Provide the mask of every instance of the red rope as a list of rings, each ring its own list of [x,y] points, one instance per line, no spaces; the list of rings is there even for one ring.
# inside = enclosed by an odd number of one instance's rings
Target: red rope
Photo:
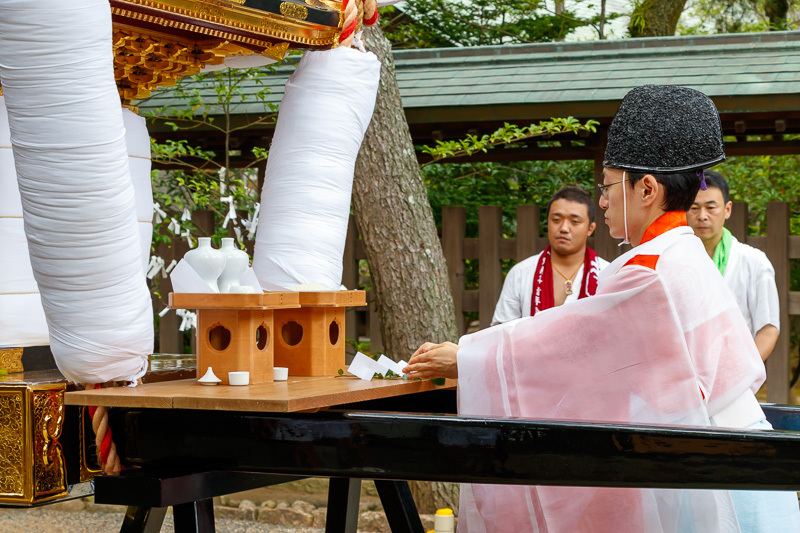
[[[106,427],[106,432],[99,446],[99,458],[104,470],[105,470],[105,466],[109,459],[110,452],[113,445],[113,441],[110,427]],[[98,408],[97,406],[89,406],[87,410],[93,421]],[[93,388],[98,389],[102,388],[102,384],[95,384]]]
[[[338,42],[341,43],[347,40],[354,32],[357,26],[358,21],[357,18],[347,26],[347,27],[343,29],[338,38]],[[342,13],[345,13],[349,3],[349,0],[343,0],[342,7]]]
[[[368,19],[364,19],[363,24],[367,26],[371,26],[375,24],[377,21],[379,17],[378,9],[376,8],[373,15]]]
[[[345,40],[353,34],[358,23],[354,22],[353,23],[343,30],[340,36],[339,41],[341,42]]]
[[[108,461],[109,453],[112,443],[111,432],[108,430],[101,444],[100,455],[101,460],[104,464]]]

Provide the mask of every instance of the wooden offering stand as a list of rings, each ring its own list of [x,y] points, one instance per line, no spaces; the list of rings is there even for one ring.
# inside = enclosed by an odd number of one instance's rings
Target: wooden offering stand
[[[366,306],[365,291],[328,291],[326,292],[298,292],[300,308],[275,310],[275,329],[280,333],[275,344],[274,358],[275,366],[288,367],[290,376],[332,376],[345,367],[345,311],[348,306]]]
[[[169,304],[171,308],[196,309],[198,314],[197,325],[197,378],[201,377],[210,366],[223,385],[228,385],[228,371],[249,371],[251,385],[273,382],[274,352],[274,314],[276,310],[300,307],[298,292],[266,292],[257,294],[169,293]]]
[[[198,313],[197,328],[197,377],[201,377],[210,365],[223,385],[228,385],[228,371],[250,371],[250,384],[272,383],[274,366],[288,367],[290,376],[332,376],[345,366],[345,307],[366,305],[365,291],[328,291],[323,292],[267,292],[259,294],[215,294],[169,293],[170,308],[196,309]]]

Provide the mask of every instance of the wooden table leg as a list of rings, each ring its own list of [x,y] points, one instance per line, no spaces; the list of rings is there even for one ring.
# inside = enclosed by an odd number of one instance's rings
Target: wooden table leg
[[[174,524],[175,533],[215,533],[215,527],[213,505],[213,499],[205,499],[201,500],[173,506]]]
[[[161,529],[167,509],[166,507],[151,507],[129,506],[126,512],[120,532],[121,533],[159,533]]]
[[[326,532],[337,533],[356,533],[359,514],[359,507],[361,484],[361,479],[343,478],[330,478],[328,498],[328,504],[326,522]]]
[[[417,509],[407,482],[394,480],[374,480],[375,484],[392,533],[425,533]]]

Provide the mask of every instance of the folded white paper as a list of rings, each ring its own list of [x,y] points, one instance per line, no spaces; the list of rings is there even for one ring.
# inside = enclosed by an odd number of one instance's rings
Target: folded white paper
[[[385,372],[386,368],[370,357],[358,351],[348,368],[348,372],[355,375],[361,379],[368,381],[372,379],[375,373],[383,374]]]
[[[258,279],[252,267],[248,267],[248,269],[244,272],[240,278],[239,283],[240,287],[249,287],[251,288],[250,292],[255,293],[263,292]]]
[[[402,377],[403,373],[402,370],[409,364],[404,361],[396,362],[384,355],[381,355],[377,362],[378,364],[383,366],[386,369],[380,373],[385,377],[388,371],[391,370],[395,374]]]
[[[178,293],[213,293],[218,291],[209,286],[191,266],[182,258],[170,274],[170,278],[173,292]]]

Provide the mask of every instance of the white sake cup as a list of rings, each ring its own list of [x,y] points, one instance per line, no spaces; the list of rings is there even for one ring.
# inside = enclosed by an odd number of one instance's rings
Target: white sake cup
[[[284,381],[288,380],[288,367],[274,367],[273,372],[273,377],[274,381]]]
[[[234,386],[244,386],[249,385],[249,372],[245,371],[237,371],[235,372],[228,372],[228,377],[229,385]]]

